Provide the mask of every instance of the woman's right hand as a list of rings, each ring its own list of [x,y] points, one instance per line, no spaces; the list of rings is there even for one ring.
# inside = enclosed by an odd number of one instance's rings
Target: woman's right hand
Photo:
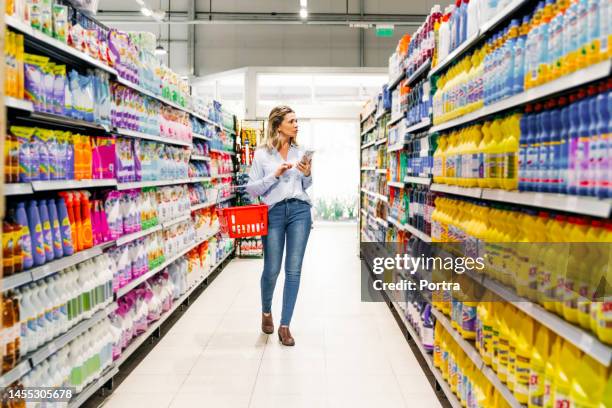
[[[277,169],[274,174],[277,177],[279,177],[283,175],[285,171],[293,167],[291,163],[282,163]]]

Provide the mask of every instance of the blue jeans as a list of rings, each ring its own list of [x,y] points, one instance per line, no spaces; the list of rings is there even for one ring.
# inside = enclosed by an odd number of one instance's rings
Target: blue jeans
[[[285,279],[283,294],[283,301],[281,321],[281,325],[289,325],[291,320],[299,288],[302,263],[312,224],[310,205],[306,202],[295,199],[290,199],[275,204],[268,212],[268,235],[262,237],[264,253],[264,269],[260,280],[261,287],[262,309],[263,313],[270,313],[273,295],[277,279],[280,272],[286,240]]]

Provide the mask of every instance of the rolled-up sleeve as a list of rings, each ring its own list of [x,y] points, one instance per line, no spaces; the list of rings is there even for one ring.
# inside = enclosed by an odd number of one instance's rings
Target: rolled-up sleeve
[[[312,172],[311,175],[307,176],[307,177],[302,175],[302,188],[305,190],[309,188],[312,184],[313,183],[312,178]]]
[[[249,181],[246,186],[246,191],[253,197],[263,196],[272,186],[278,182],[273,172],[267,175],[266,176],[264,171],[262,154],[266,154],[261,151],[256,151],[254,157],[253,163],[249,172]]]

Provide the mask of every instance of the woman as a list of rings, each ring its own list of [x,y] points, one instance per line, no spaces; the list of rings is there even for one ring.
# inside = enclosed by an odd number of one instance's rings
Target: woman
[[[312,224],[310,199],[305,190],[312,185],[311,170],[311,162],[302,160],[304,151],[297,146],[298,123],[294,111],[286,106],[279,106],[271,110],[268,121],[268,131],[264,146],[256,150],[246,188],[251,196],[261,196],[264,203],[268,205],[268,234],[262,238],[264,251],[264,267],[261,278],[262,322],[262,331],[267,334],[272,334],[274,330],[271,308],[274,289],[280,271],[284,249],[286,245],[285,276],[282,312],[278,336],[284,346],[293,346],[295,341],[290,332],[289,328],[299,288],[302,262]]]

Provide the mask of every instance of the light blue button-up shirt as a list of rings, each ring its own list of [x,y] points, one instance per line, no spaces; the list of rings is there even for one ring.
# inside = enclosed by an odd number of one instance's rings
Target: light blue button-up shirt
[[[301,159],[304,153],[304,149],[294,146],[290,146],[287,156],[287,160],[284,161],[277,149],[270,150],[264,147],[260,147],[255,151],[254,158],[249,174],[249,181],[246,187],[247,192],[254,197],[261,196],[263,202],[270,207],[283,200],[295,198],[306,202],[312,206],[311,200],[305,190],[312,185],[312,173],[309,177],[304,176],[302,172],[297,169],[297,164]],[[274,173],[280,165],[286,162],[295,165],[277,179]]]

